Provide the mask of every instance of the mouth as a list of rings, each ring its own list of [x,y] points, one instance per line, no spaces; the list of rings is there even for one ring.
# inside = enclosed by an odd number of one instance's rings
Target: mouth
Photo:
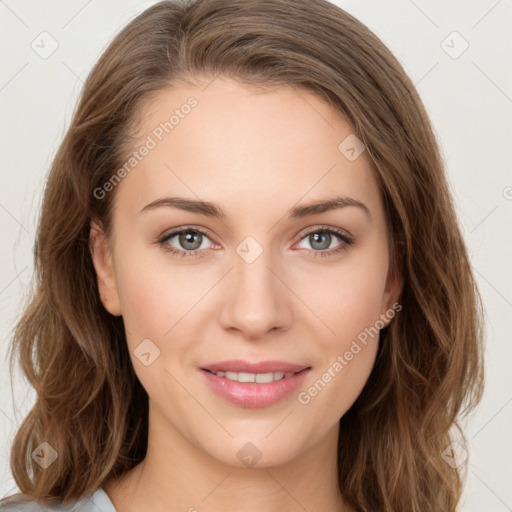
[[[311,371],[311,366],[299,365],[275,361],[269,361],[257,363],[250,363],[238,360],[214,364],[200,369],[209,387],[218,395],[232,404],[244,407],[265,407],[276,403],[286,398],[303,383],[305,376]]]
[[[223,371],[212,372],[209,370],[205,370],[219,377],[223,377],[229,380],[244,383],[262,383],[262,384],[275,382],[287,378],[289,378],[300,372],[280,372],[258,373],[241,372]]]

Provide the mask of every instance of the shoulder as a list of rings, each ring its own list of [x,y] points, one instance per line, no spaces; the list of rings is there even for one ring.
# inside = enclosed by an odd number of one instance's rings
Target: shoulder
[[[49,501],[42,502],[29,499],[23,495],[16,495],[4,501],[0,502],[0,512],[48,512],[52,511],[71,512],[92,512],[94,509],[90,499],[84,498],[63,504],[61,501],[56,499]]]
[[[17,494],[0,501],[0,512],[98,512],[99,509],[103,512],[116,512],[106,493],[100,488],[91,495],[86,495],[79,499],[74,501],[63,503],[58,499],[54,499],[50,501],[42,502],[31,500],[22,494]]]

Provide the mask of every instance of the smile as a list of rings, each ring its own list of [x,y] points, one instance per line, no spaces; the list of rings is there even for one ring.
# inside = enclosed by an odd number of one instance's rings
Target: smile
[[[242,383],[269,383],[281,380],[285,378],[291,377],[296,373],[292,372],[280,372],[258,373],[239,372],[225,371],[219,371],[217,372],[211,372],[220,377],[224,377],[229,380],[236,381]]]
[[[304,380],[311,370],[311,366],[295,372],[286,372],[278,371],[262,373],[223,371],[213,371],[203,368],[200,373],[204,376],[208,388],[225,401],[240,407],[259,408],[271,406],[286,399],[303,384]]]

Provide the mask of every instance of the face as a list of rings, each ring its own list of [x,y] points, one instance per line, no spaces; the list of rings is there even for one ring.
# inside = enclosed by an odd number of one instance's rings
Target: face
[[[92,223],[93,258],[105,306],[112,315],[123,315],[128,345],[135,372],[150,398],[150,423],[162,433],[227,464],[241,466],[250,458],[259,458],[258,466],[274,466],[301,456],[326,439],[336,439],[339,419],[356,400],[371,372],[378,346],[378,330],[391,321],[401,282],[390,270],[390,243],[386,215],[367,152],[359,144],[350,125],[323,100],[308,92],[285,87],[266,90],[219,78],[211,83],[162,91],[146,105],[133,160],[128,161],[120,183],[102,189],[115,197],[113,231],[107,242],[98,224]]]

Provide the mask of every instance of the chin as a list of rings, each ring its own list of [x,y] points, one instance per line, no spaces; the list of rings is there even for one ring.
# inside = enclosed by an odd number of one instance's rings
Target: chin
[[[300,455],[301,451],[301,447],[296,444],[292,445],[283,443],[282,438],[276,438],[272,440],[268,438],[262,437],[261,433],[257,436],[251,437],[246,435],[242,437],[233,438],[224,443],[217,443],[213,446],[204,446],[203,450],[213,458],[228,466],[240,468],[269,468],[287,464]]]

